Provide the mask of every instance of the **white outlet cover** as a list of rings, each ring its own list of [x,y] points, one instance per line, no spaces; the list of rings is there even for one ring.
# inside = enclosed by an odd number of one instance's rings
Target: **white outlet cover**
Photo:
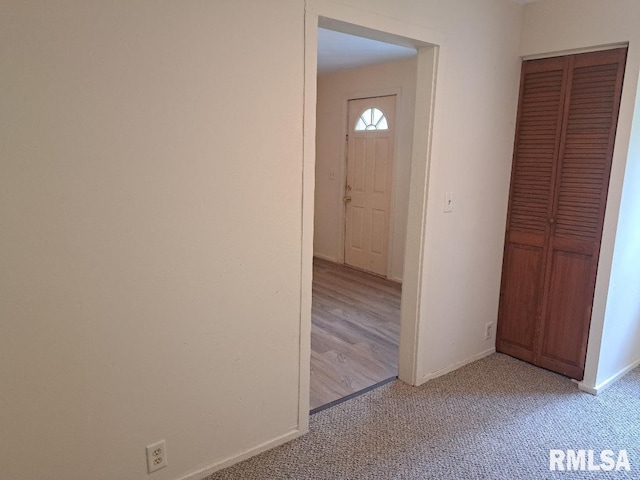
[[[148,468],[148,473],[152,473],[162,468],[167,466],[167,459],[166,444],[165,439],[157,442],[146,447],[147,464]]]
[[[490,340],[493,336],[493,330],[494,326],[493,323],[487,323],[485,329],[485,338],[486,340]]]

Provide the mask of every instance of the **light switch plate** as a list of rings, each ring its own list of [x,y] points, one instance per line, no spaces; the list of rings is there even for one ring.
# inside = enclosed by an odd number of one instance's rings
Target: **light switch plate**
[[[444,213],[451,213],[453,210],[453,193],[451,192],[447,192],[445,193],[444,204]]]

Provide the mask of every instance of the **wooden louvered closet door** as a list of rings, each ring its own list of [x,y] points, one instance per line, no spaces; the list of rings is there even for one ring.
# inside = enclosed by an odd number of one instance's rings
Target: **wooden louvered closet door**
[[[497,350],[577,379],[582,380],[604,214],[626,54],[626,48],[523,62],[504,258],[496,345]]]

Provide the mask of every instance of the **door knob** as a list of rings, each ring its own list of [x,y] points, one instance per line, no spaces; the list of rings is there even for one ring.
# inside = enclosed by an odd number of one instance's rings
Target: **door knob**
[[[554,218],[550,218],[549,220],[549,224],[551,225],[554,224],[555,220]]]
[[[346,187],[347,191],[351,191],[352,190],[352,186],[348,184],[347,185]]]
[[[343,198],[345,204],[351,202],[352,199],[351,196],[348,195],[344,197],[344,200]]]

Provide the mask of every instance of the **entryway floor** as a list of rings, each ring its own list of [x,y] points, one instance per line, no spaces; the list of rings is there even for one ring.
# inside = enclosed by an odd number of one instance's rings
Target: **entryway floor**
[[[401,285],[348,267],[315,258],[314,268],[312,308],[310,406],[312,410],[372,386],[397,375],[400,313]]]

